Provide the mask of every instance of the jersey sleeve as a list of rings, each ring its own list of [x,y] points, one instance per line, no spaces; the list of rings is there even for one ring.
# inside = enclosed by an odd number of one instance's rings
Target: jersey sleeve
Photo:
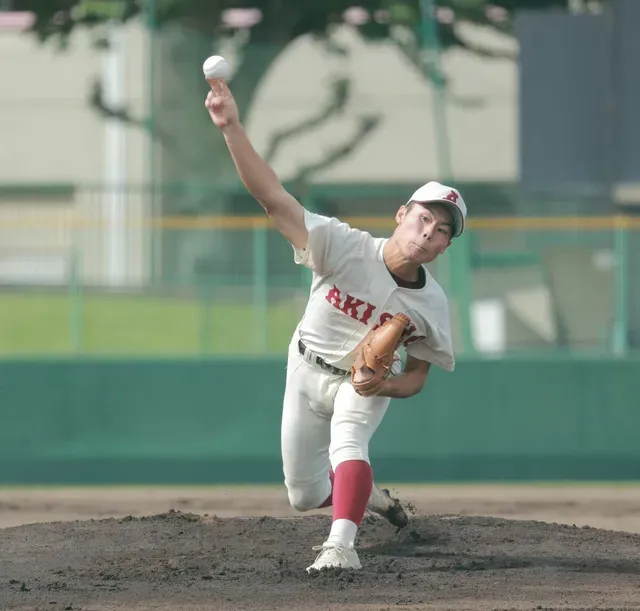
[[[430,305],[428,318],[429,334],[419,340],[406,346],[407,354],[417,359],[430,362],[447,371],[454,371],[455,365],[450,319],[447,300],[443,292],[438,288]]]
[[[294,247],[294,257],[295,263],[304,265],[319,275],[327,275],[333,272],[340,263],[348,259],[356,258],[363,253],[368,233],[352,228],[347,224],[335,218],[313,213],[305,209],[304,216],[305,223],[308,233],[308,241],[305,249],[298,249]]]
[[[429,337],[413,343],[406,348],[406,353],[416,359],[432,363],[449,372],[454,370],[455,366],[455,362],[450,334],[435,333]]]

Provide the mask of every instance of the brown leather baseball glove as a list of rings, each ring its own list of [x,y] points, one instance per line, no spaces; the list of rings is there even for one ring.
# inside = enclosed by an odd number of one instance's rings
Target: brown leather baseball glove
[[[356,348],[356,358],[351,370],[351,379],[352,385],[358,394],[366,396],[374,395],[376,390],[388,376],[395,357],[395,352],[399,345],[406,326],[410,324],[410,320],[405,314],[399,313],[376,329],[370,331]]]

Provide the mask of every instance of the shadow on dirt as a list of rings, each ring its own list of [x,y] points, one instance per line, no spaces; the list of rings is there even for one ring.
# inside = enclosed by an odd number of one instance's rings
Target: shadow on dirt
[[[640,575],[640,554],[632,551],[639,537],[633,534],[532,521],[514,521],[482,517],[472,518],[450,518],[434,517],[414,519],[412,525],[396,539],[377,545],[368,546],[362,556],[423,559],[422,566],[410,570],[421,572],[476,571],[542,568],[589,573],[608,573]],[[629,546],[630,558],[617,557],[620,550],[610,543],[620,538],[625,547]],[[602,556],[602,549],[613,551],[613,556]],[[479,554],[478,549],[491,549],[491,553]],[[578,551],[574,556],[570,553],[573,548]],[[605,545],[597,545],[600,539]]]

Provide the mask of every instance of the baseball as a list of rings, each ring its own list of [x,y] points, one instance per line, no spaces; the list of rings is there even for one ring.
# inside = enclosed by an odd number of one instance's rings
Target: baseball
[[[215,80],[226,79],[228,76],[230,71],[228,62],[222,56],[211,56],[203,63],[203,71],[204,75],[207,80]]]

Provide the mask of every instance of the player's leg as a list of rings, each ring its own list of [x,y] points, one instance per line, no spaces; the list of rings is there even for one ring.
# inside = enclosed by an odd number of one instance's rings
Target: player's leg
[[[369,441],[382,420],[389,404],[389,399],[382,397],[364,398],[356,394],[349,382],[345,381],[340,387],[334,400],[334,413],[331,424],[330,460],[334,472],[333,493],[333,519],[330,533],[316,561],[308,570],[317,570],[325,567],[338,566],[346,568],[361,568],[360,562],[354,548],[357,531],[370,501],[373,485],[373,476],[368,453]]]
[[[331,413],[317,399],[321,395],[324,379],[328,376],[306,363],[292,345],[289,351],[281,428],[281,445],[284,477],[291,506],[298,511],[306,511],[330,505],[332,487],[329,454],[331,419]]]

